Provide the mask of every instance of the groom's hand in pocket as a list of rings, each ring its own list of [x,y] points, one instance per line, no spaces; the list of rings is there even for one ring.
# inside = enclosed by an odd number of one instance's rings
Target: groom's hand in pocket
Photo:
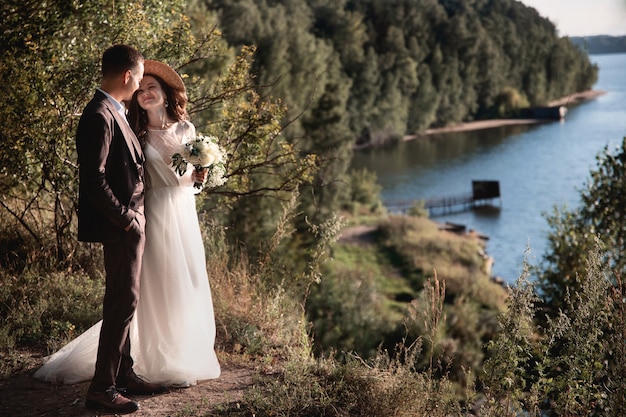
[[[142,233],[145,228],[145,219],[143,213],[139,212],[136,212],[136,215],[129,225],[123,230],[127,232],[134,228],[138,233]]]

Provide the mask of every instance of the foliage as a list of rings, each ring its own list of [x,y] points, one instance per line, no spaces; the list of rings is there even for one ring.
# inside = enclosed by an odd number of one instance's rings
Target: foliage
[[[500,330],[494,339],[488,343],[489,357],[485,363],[482,378],[486,395],[488,400],[484,408],[489,410],[487,416],[517,416],[518,411],[526,409],[525,399],[526,395],[528,374],[527,364],[532,361],[533,353],[533,346],[535,306],[538,300],[532,285],[528,280],[529,274],[527,265],[513,288],[509,288],[508,310],[499,317]]]
[[[418,217],[428,218],[430,214],[429,210],[425,207],[425,200],[420,200],[416,201],[411,205],[407,211],[407,215],[411,216]]]
[[[581,198],[580,207],[572,210],[556,210],[548,218],[548,222],[552,229],[548,236],[548,249],[544,257],[544,263],[539,279],[540,287],[546,301],[554,312],[562,307],[566,292],[578,290],[576,275],[583,275],[588,261],[588,256],[596,245],[596,236],[599,240],[606,257],[603,262],[622,275],[626,272],[626,234],[624,214],[622,208],[626,202],[626,137],[619,146],[611,153],[608,146],[597,156],[597,168],[591,172],[591,177],[580,192]]]
[[[476,297],[480,297],[479,291],[476,291],[476,285],[481,285],[489,278],[485,269],[484,245],[478,237],[466,238],[460,237],[454,233],[440,230],[437,224],[424,217],[390,215],[382,218],[380,225],[380,242],[382,249],[395,258],[396,266],[405,273],[405,277],[410,280],[414,288],[421,289],[430,271],[437,270],[440,276],[445,278],[449,296],[459,297],[465,294],[471,294]],[[503,298],[498,299],[484,297],[484,304],[498,307]]]
[[[334,357],[318,358],[292,356],[280,372],[261,377],[243,399],[232,405],[218,415],[241,416],[309,416],[313,415],[336,416],[412,416],[427,415],[432,417],[464,415],[462,403],[471,403],[473,398],[471,390],[460,396],[454,385],[445,377],[436,379],[432,355],[428,372],[419,372],[417,362],[423,348],[419,340],[412,344],[398,343],[391,352],[379,349],[371,359],[366,360],[355,354],[345,354],[343,362],[338,362]],[[423,315],[429,324],[430,337],[437,332],[440,324],[445,290],[436,283],[426,288],[429,305]]]
[[[105,0],[83,4],[72,2],[44,2],[33,0],[26,2],[11,2],[2,6],[3,20],[2,42],[7,46],[0,67],[0,74],[13,82],[0,87],[7,104],[0,111],[5,122],[0,143],[2,166],[0,173],[0,216],[4,228],[19,241],[38,247],[43,257],[57,268],[72,268],[77,261],[80,248],[75,239],[77,172],[74,137],[78,116],[97,85],[101,53],[113,43],[128,43],[137,47],[146,57],[163,60],[179,70],[186,81],[190,100],[189,111],[200,132],[216,136],[229,155],[227,167],[228,185],[213,191],[212,205],[224,209],[216,213],[226,225],[229,221],[244,229],[245,224],[237,214],[236,205],[244,205],[247,199],[286,198],[303,183],[310,181],[316,169],[316,156],[311,152],[303,156],[295,146],[287,142],[282,134],[284,107],[279,100],[261,96],[253,87],[250,65],[254,48],[243,48],[238,56],[225,46],[206,9],[201,17],[193,21],[185,16],[182,1],[164,3],[158,1],[110,2]],[[269,225],[280,211],[280,203],[267,203]],[[259,242],[263,234],[251,235]]]
[[[398,325],[398,318],[393,319],[395,314],[390,314],[387,300],[378,283],[380,271],[376,261],[368,258],[371,254],[356,250],[352,256],[357,256],[359,267],[342,266],[349,254],[340,254],[341,260],[336,266],[332,266],[324,275],[323,281],[313,288],[307,302],[307,317],[311,322],[314,345],[314,351],[320,356],[333,349],[339,352],[356,352],[365,357],[372,357],[380,344],[392,336]]]
[[[207,265],[214,297],[217,326],[217,345],[225,351],[248,357],[266,359],[273,361],[286,358],[291,355],[309,356],[311,348],[307,332],[308,326],[303,316],[302,306],[307,295],[309,286],[320,280],[320,271],[327,258],[327,251],[342,224],[338,218],[318,226],[311,225],[312,233],[319,237],[316,244],[310,251],[305,271],[286,280],[281,258],[274,255],[282,240],[288,240],[292,231],[289,226],[295,214],[295,195],[291,203],[284,206],[284,212],[277,224],[276,230],[269,244],[264,247],[265,252],[255,261],[249,260],[244,252],[234,251],[227,241],[225,228],[213,220],[203,221],[202,226],[207,258]]]
[[[624,350],[624,300],[623,288],[611,285],[614,280],[603,261],[604,256],[598,245],[589,253],[585,274],[574,277],[576,284],[565,296],[562,311],[553,319],[548,319],[545,325],[535,319],[536,305],[539,299],[528,279],[529,275],[527,267],[511,292],[509,310],[499,318],[502,330],[489,345],[491,356],[485,365],[483,379],[488,400],[481,411],[481,415],[494,416],[516,416],[522,414],[534,416],[558,415],[617,416],[622,415],[624,410],[623,384],[624,358],[615,355]]]
[[[519,110],[529,107],[528,100],[524,97],[516,90],[513,88],[505,87],[500,94],[497,95],[494,101],[496,117],[504,118],[505,117],[512,117],[518,114]]]
[[[610,366],[608,359],[610,350],[618,346],[610,343],[610,330],[613,325],[613,301],[611,297],[611,278],[607,269],[602,266],[601,253],[597,247],[589,256],[585,275],[576,276],[574,287],[580,289],[568,291],[565,297],[565,309],[553,320],[549,320],[546,332],[546,345],[543,349],[545,376],[543,394],[550,399],[549,407],[559,415],[618,415],[611,412],[610,399],[616,393],[614,383],[608,379]]]
[[[310,257],[300,271],[279,275],[288,269],[276,254],[276,248],[291,237],[292,214],[282,223],[283,202],[288,201],[294,208],[299,187],[311,181],[317,169],[314,152],[304,154],[283,135],[285,106],[254,85],[250,71],[254,47],[244,47],[237,53],[227,48],[206,9],[192,20],[184,14],[183,2],[135,1],[118,3],[104,0],[83,4],[76,2],[45,2],[34,0],[25,2],[11,2],[1,5],[3,20],[0,37],[6,46],[0,65],[0,73],[13,81],[0,86],[7,103],[0,110],[6,123],[0,135],[0,190],[0,240],[2,273],[0,277],[4,308],[0,310],[2,348],[43,343],[54,349],[96,321],[101,301],[94,288],[101,288],[102,260],[99,246],[76,242],[77,171],[74,136],[80,112],[97,87],[101,53],[113,43],[128,43],[137,47],[147,58],[163,60],[177,69],[186,82],[190,115],[199,132],[217,137],[229,155],[227,163],[228,184],[198,196],[199,214],[208,213],[228,238],[224,243],[234,255],[228,258],[230,270],[239,260],[249,264],[236,266],[247,272],[254,281],[255,303],[267,296],[275,297],[277,311],[289,308],[283,300],[297,304],[304,296],[275,277],[297,275],[296,283],[299,289],[310,279],[317,279],[317,264],[324,261],[326,242],[330,237],[312,229],[329,223],[313,224],[305,232],[315,236],[308,252],[287,258]],[[233,319],[227,327],[236,335],[231,345],[245,343],[245,350],[262,353],[286,344],[266,327],[281,315],[271,316],[267,311],[262,322]],[[239,244],[253,249],[256,244],[259,256],[237,258]],[[51,307],[51,294],[59,294],[57,309]],[[261,266],[259,260],[269,253],[272,262]],[[191,2],[189,10],[202,10],[201,4]],[[275,236],[278,246],[264,247]],[[79,290],[73,280],[81,280],[84,291]],[[39,279],[55,276],[42,286]],[[288,233],[275,233],[279,227]]]
[[[348,172],[347,180],[348,186],[346,192],[350,194],[342,199],[344,202],[341,209],[346,211],[354,215],[358,214],[362,210],[366,213],[376,213],[383,210],[383,204],[380,195],[382,188],[377,182],[377,178],[375,173],[364,169],[356,169]]]
[[[287,368],[282,371],[278,378],[271,376],[263,378],[257,383],[256,387],[234,406],[220,415],[239,416],[346,416],[406,416],[427,415],[432,417],[445,416],[461,416],[461,408],[455,397],[454,387],[449,382],[430,379],[424,374],[414,372],[400,352],[394,357],[382,351],[375,361],[364,363],[360,358],[351,356],[345,364],[339,364],[331,359],[314,361],[292,361]]]
[[[21,236],[27,235],[62,267],[68,266],[76,249],[73,233],[75,222],[77,166],[73,138],[80,111],[94,91],[98,76],[99,62],[102,51],[112,43],[123,42],[136,44],[135,39],[154,39],[155,34],[165,34],[183,42],[188,39],[185,21],[180,16],[181,2],[175,2],[167,6],[157,1],[112,3],[105,1],[82,4],[78,2],[47,2],[32,0],[25,2],[5,2],[2,7],[2,42],[6,47],[0,68],[2,76],[13,81],[0,87],[8,105],[2,107],[1,114],[5,124],[2,134],[2,167],[1,177],[3,218],[14,225],[13,229]]]
[[[18,275],[12,275],[2,271],[0,275],[0,340],[0,351],[6,351],[19,346],[45,344],[47,353],[55,351],[92,325],[100,317],[103,291],[103,286],[99,280],[93,280],[84,274],[70,274],[54,272],[43,274],[29,272]]]
[[[608,348],[612,366],[609,367],[608,381],[612,390],[612,395],[609,400],[609,406],[615,415],[626,415],[626,300],[626,290],[621,277],[618,273],[616,277],[616,284],[611,290],[612,311],[609,314],[611,321],[608,333],[609,339]]]
[[[480,369],[483,358],[482,344],[494,335],[496,328],[495,316],[504,306],[505,292],[501,286],[490,281],[483,267],[486,261],[480,254],[480,244],[471,237],[455,235],[438,229],[436,224],[425,218],[382,215],[370,226],[371,231],[357,238],[345,239],[334,246],[333,260],[329,262],[320,284],[313,287],[306,305],[307,318],[311,321],[314,353],[319,356],[331,355],[334,350],[338,358],[345,357],[346,353],[353,352],[365,358],[373,358],[380,347],[391,350],[397,343],[421,340],[427,354],[418,357],[415,364],[421,370],[434,367],[439,376],[446,375],[453,381],[468,384],[466,370],[475,372]],[[436,331],[423,322],[422,311],[433,310],[430,300],[434,297],[425,290],[433,286],[428,270],[436,271],[435,282],[440,282],[446,293],[441,306],[448,320],[439,320]],[[430,362],[429,356],[436,358],[436,366]]]
[[[250,0],[205,0],[208,8],[217,12],[220,27],[230,45],[256,44],[258,48],[255,58],[255,67],[260,85],[272,85],[293,112],[316,108],[330,90],[338,104],[337,115],[346,120],[353,142],[370,142],[378,138],[401,137],[427,128],[487,117],[511,115],[510,110],[529,104],[536,106],[578,91],[589,89],[597,80],[597,67],[592,64],[587,55],[567,38],[558,38],[554,25],[531,8],[513,0],[480,1],[458,0],[421,1],[405,0],[330,1],[326,0],[287,0],[258,2]],[[310,131],[303,121],[294,132],[297,137]],[[338,90],[332,86],[345,86]]]

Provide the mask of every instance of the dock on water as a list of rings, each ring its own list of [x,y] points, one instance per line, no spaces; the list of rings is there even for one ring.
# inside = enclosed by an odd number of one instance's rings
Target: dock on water
[[[423,207],[428,210],[430,215],[443,214],[460,211],[469,210],[481,205],[493,205],[494,200],[498,200],[501,204],[501,198],[499,181],[472,180],[472,192],[457,195],[415,200],[384,201],[384,205],[392,211],[396,211],[405,212],[412,207],[421,201],[423,202]]]

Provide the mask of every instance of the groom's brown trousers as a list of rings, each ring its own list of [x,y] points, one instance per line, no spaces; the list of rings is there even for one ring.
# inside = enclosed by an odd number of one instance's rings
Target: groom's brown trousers
[[[128,372],[132,371],[133,361],[130,355],[130,324],[135,312],[139,296],[141,263],[145,242],[145,218],[142,214],[137,216],[132,228],[128,232],[121,231],[122,235],[120,241],[103,243],[106,275],[106,286],[103,307],[103,318],[98,350],[95,374],[88,391],[97,392],[104,391],[116,385],[116,377],[125,378]]]

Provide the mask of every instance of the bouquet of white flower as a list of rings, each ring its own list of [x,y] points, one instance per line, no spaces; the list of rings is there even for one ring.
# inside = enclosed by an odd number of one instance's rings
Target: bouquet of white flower
[[[181,176],[186,172],[188,163],[192,164],[196,170],[208,169],[208,177],[205,186],[211,188],[218,187],[226,182],[224,161],[225,163],[225,151],[220,146],[216,137],[212,136],[206,136],[198,134],[198,135],[181,146],[180,151],[172,155],[172,165],[176,173]],[[203,184],[196,182],[193,187],[202,188]]]

